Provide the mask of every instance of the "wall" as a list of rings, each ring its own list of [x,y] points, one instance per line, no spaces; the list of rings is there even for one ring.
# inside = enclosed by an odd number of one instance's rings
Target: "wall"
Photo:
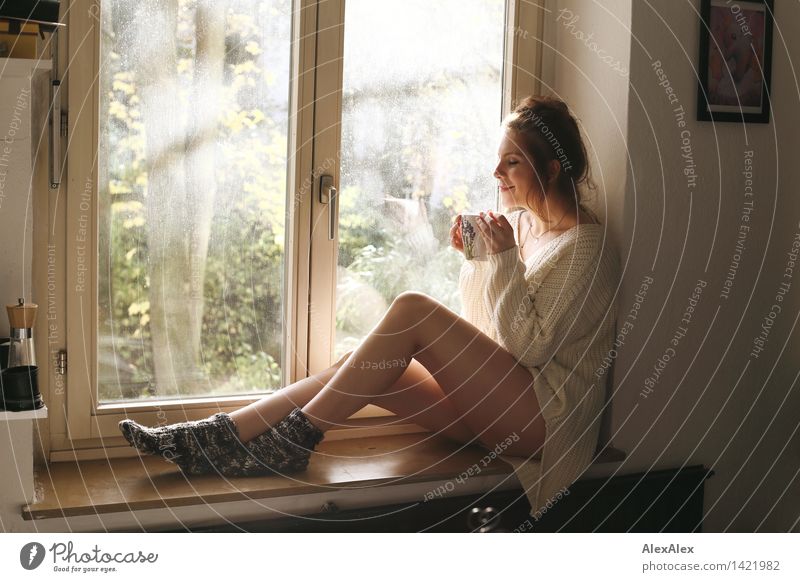
[[[0,59],[0,142],[0,309],[0,336],[7,337],[9,332],[9,323],[4,305],[17,303],[17,298],[24,297],[27,302],[32,302],[31,283],[32,245],[31,164],[31,106],[31,83],[28,77],[31,67],[25,61],[17,59]]]
[[[0,312],[0,335],[6,337],[10,331],[5,305],[16,302],[17,296],[40,305],[37,314],[37,330],[44,322],[46,306],[40,295],[32,292],[32,274],[34,262],[32,258],[34,211],[42,213],[42,208],[32,204],[31,190],[46,193],[47,143],[46,123],[49,92],[48,62],[40,62],[35,70],[36,61],[14,60],[0,60]],[[15,467],[13,471],[5,470],[0,473],[0,519],[3,531],[29,531],[33,525],[23,521],[19,509],[21,505],[33,499],[33,468],[36,451],[41,459],[39,432],[34,442],[34,423],[40,429],[46,426],[47,420],[16,420],[0,420],[0,468]],[[46,337],[37,339],[37,355],[41,353]],[[46,390],[46,381],[40,372],[38,385],[40,390]],[[34,168],[40,175],[32,182],[31,173]]]
[[[596,188],[585,191],[586,199],[607,226],[608,240],[619,249],[629,247],[623,242],[624,228],[626,170],[628,163],[627,146],[630,43],[629,34],[631,15],[630,0],[604,1],[602,5],[586,1],[551,0],[545,3],[544,49],[542,67],[542,90],[566,101],[581,127],[591,165],[592,181]],[[604,443],[612,437],[612,412],[604,415],[600,438]],[[607,389],[610,397],[612,389],[610,384]]]
[[[800,178],[797,75],[791,63],[800,57],[800,3],[777,0],[773,52],[771,124],[744,124],[696,121],[696,67],[699,44],[699,0],[603,1],[560,2],[582,17],[576,25],[610,54],[624,56],[625,21],[628,17],[631,30],[629,77],[624,85],[586,44],[561,23],[555,24],[563,57],[555,68],[555,88],[582,116],[605,176],[611,235],[621,245],[624,267],[618,327],[629,323],[614,368],[612,430],[614,444],[629,453],[621,473],[702,463],[716,472],[706,483],[704,531],[799,531],[800,485],[795,479],[800,462],[800,440],[796,431],[800,388],[796,388],[798,341],[794,332],[800,298],[800,272],[787,273],[792,245],[800,230],[800,204],[795,187]],[[745,194],[745,151],[752,151],[752,197]],[[769,330],[762,352],[754,353],[754,340],[759,337],[766,316]],[[621,148],[615,117],[626,118],[627,148]],[[780,302],[775,299],[782,281],[791,285]],[[641,308],[635,320],[626,316],[638,299]],[[769,320],[770,306],[777,303],[782,311]],[[659,77],[652,63],[660,61],[664,76]],[[682,107],[686,117],[681,119],[675,109]],[[672,104],[667,89],[674,91]]]

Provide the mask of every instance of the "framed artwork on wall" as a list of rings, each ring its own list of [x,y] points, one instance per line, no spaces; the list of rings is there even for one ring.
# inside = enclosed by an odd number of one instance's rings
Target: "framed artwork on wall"
[[[769,123],[773,25],[774,15],[773,0],[734,1],[730,0],[702,0],[701,9],[697,120]]]

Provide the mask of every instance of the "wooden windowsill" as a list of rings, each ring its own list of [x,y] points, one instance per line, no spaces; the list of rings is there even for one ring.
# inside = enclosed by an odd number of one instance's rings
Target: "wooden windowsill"
[[[290,497],[346,490],[371,489],[396,485],[434,483],[453,479],[474,465],[481,467],[479,477],[509,477],[510,486],[518,486],[512,467],[497,457],[484,468],[481,462],[488,450],[476,445],[460,446],[444,438],[427,432],[320,442],[305,471],[284,476],[226,478],[215,475],[185,477],[176,466],[158,457],[117,458],[53,463],[36,471],[37,501],[22,508],[23,519],[31,520],[85,516],[199,505],[209,505],[244,500],[259,500]],[[624,458],[624,453],[608,447],[596,462],[615,462]]]

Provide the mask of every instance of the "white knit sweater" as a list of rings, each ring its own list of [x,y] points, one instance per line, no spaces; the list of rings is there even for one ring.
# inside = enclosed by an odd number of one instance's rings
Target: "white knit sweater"
[[[533,384],[547,427],[547,438],[540,458],[497,455],[513,466],[531,504],[531,516],[536,519],[557,501],[592,462],[597,446],[605,394],[605,374],[596,375],[614,340],[616,316],[615,294],[619,280],[619,262],[616,252],[609,246],[604,224],[579,224],[541,246],[523,263],[517,246],[489,256],[488,262],[465,258],[459,278],[462,306],[461,315],[511,353],[533,376]],[[517,223],[523,208],[506,214],[517,236]]]

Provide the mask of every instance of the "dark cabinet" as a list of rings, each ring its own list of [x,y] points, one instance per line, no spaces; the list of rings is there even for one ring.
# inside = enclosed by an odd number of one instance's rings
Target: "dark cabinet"
[[[537,519],[529,515],[529,504],[521,488],[486,494],[461,496],[414,503],[397,504],[353,510],[337,511],[296,518],[271,520],[198,530],[203,531],[303,532],[473,532],[469,524],[475,522],[475,515],[469,516],[475,506],[482,511],[491,506],[497,515],[489,527],[496,531],[516,531],[522,533],[559,532],[698,532],[702,530],[704,482],[715,473],[711,470],[699,465],[677,469],[661,470],[612,477],[580,480],[569,488],[569,492]]]

